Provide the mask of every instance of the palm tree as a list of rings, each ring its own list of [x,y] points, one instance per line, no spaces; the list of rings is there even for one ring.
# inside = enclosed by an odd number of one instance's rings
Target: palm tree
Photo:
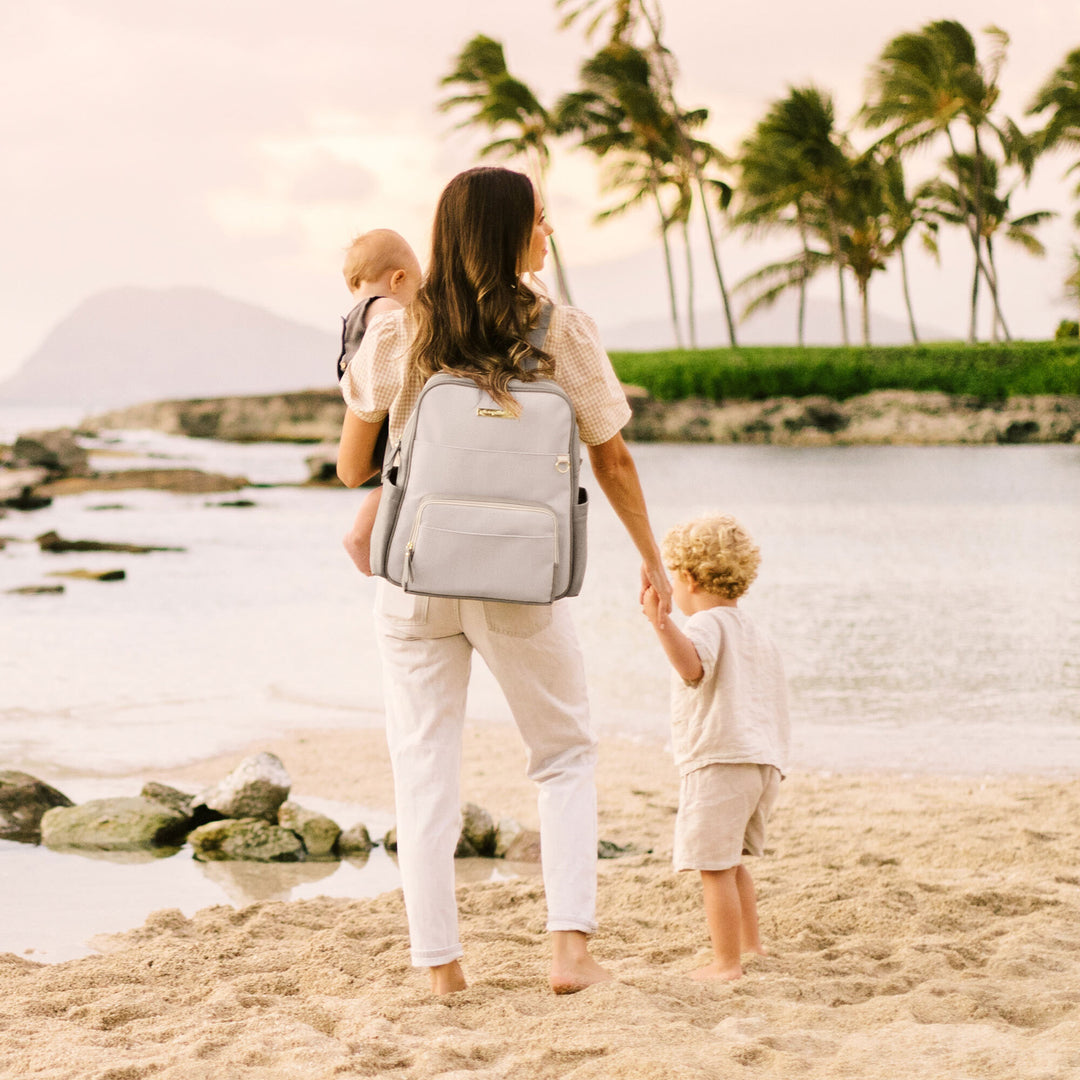
[[[1040,210],[1017,216],[1011,216],[1011,200],[1015,188],[999,193],[999,163],[994,159],[984,155],[980,169],[973,155],[960,155],[950,165],[959,167],[959,176],[954,172],[952,179],[938,178],[922,185],[917,195],[929,205],[927,211],[944,223],[962,225],[970,228],[973,215],[973,193],[977,180],[982,184],[983,211],[979,223],[982,238],[985,243],[988,273],[977,264],[973,275],[971,309],[972,327],[976,324],[980,276],[985,276],[988,282],[996,285],[997,277],[994,253],[994,240],[998,235],[1036,256],[1043,256],[1046,249],[1033,230],[1056,214],[1052,211]],[[996,306],[991,338],[997,341],[999,326],[1003,330],[998,314],[1000,307]]]
[[[709,175],[710,168],[729,164],[723,154],[714,146],[692,133],[707,120],[708,111],[704,109],[685,111],[679,106],[675,93],[676,67],[672,53],[663,43],[663,12],[658,0],[556,0],[556,8],[566,11],[561,24],[565,27],[586,16],[591,16],[586,27],[586,37],[591,38],[606,20],[610,20],[608,39],[611,44],[631,45],[643,26],[647,40],[641,51],[646,55],[657,95],[673,123],[672,132],[678,169],[691,184],[688,192],[683,179],[675,180],[678,191],[676,210],[685,242],[689,246],[689,225],[695,189],[699,198],[712,261],[720,293],[731,346],[737,347],[736,325],[721,264],[717,237],[711,214],[709,194],[714,196],[721,214],[726,212],[733,191],[728,184]],[[692,341],[694,336],[693,277],[691,259],[688,246],[689,315]]]
[[[1047,151],[1066,146],[1075,148],[1080,146],[1080,48],[1069,53],[1062,64],[1041,87],[1028,110],[1029,115],[1049,114],[1045,127],[1037,135],[1041,150]],[[1080,171],[1080,159],[1068,168],[1066,175]],[[1080,210],[1074,218],[1074,223],[1080,228]],[[1074,190],[1074,195],[1080,199],[1080,182]]]
[[[999,96],[997,81],[1009,37],[993,26],[987,30],[993,44],[988,61],[980,62],[972,35],[958,21],[942,20],[927,24],[918,32],[901,34],[887,44],[870,75],[870,100],[860,113],[866,126],[873,128],[889,127],[885,139],[902,154],[942,134],[948,140],[955,173],[960,173],[954,127],[958,121],[966,121],[973,137],[974,182],[970,192],[959,186],[961,198],[971,200],[970,210],[962,208],[978,269],[987,279],[998,320],[1008,336],[997,295],[996,283],[982,255],[983,188],[981,170],[983,160],[982,135],[988,127],[1006,141],[1004,134],[989,118]]]
[[[467,91],[446,98],[439,105],[440,112],[469,107],[471,114],[459,123],[458,127],[484,127],[497,136],[480,149],[481,156],[513,157],[525,156],[542,200],[546,202],[544,189],[550,158],[548,141],[555,133],[551,117],[530,88],[509,73],[502,44],[484,35],[476,35],[462,49],[456,60],[454,69],[439,82],[443,86],[463,85]],[[555,265],[558,289],[561,297],[567,303],[571,302],[565,270],[556,241],[553,235],[549,240]]]
[[[814,86],[790,89],[787,97],[774,103],[742,147],[739,163],[740,175],[739,189],[741,205],[736,221],[753,229],[792,225],[799,230],[804,261],[799,310],[799,340],[802,345],[806,286],[812,262],[819,269],[820,260],[810,254],[809,233],[820,225],[837,274],[842,338],[845,344],[849,342],[844,279],[845,257],[841,241],[840,216],[851,185],[851,161],[846,139],[836,130],[834,105],[830,96]]]
[[[672,120],[655,93],[648,57],[640,50],[624,42],[612,42],[583,64],[580,73],[582,89],[563,96],[554,108],[559,133],[576,133],[582,147],[604,161],[607,171],[605,190],[627,192],[622,202],[596,215],[599,222],[621,214],[644,201],[652,201],[659,215],[673,328],[678,348],[683,348],[668,231],[684,212],[685,178],[677,167]],[[662,192],[671,187],[678,191],[675,210],[665,209]]]
[[[919,340],[913,308],[905,247],[912,232],[920,228],[924,246],[937,258],[938,252],[936,237],[938,224],[925,201],[918,193],[908,195],[901,159],[896,153],[889,153],[882,161],[882,195],[884,210],[892,236],[888,250],[888,255],[897,254],[900,263],[903,294],[913,343],[918,344]]]

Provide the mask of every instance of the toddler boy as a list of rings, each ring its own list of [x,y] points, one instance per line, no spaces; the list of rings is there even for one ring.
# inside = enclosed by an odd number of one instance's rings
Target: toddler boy
[[[760,940],[754,884],[741,856],[763,854],[766,822],[775,803],[788,756],[789,726],[786,684],[779,654],[769,636],[736,604],[758,574],[760,551],[740,524],[727,514],[700,518],[670,530],[661,545],[665,564],[673,573],[674,602],[688,618],[683,632],[668,619],[661,625],[656,592],[647,588],[642,605],[674,670],[672,685],[672,745],[680,777],[680,798],[675,830],[674,869],[701,871],[705,912],[714,955],[713,962],[691,973],[691,979],[740,979],[742,953],[766,954]]]

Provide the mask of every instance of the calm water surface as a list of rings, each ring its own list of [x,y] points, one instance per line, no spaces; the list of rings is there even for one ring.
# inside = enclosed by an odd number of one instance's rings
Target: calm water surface
[[[714,507],[740,516],[764,551],[761,574],[742,603],[772,629],[785,654],[791,684],[796,768],[960,773],[1021,772],[1077,774],[1080,760],[1080,447],[790,449],[641,445],[633,448],[657,531]],[[293,730],[381,724],[381,687],[370,618],[373,584],[353,571],[338,543],[361,497],[349,491],[274,487],[250,488],[251,509],[219,506],[235,497],[133,492],[71,496],[38,513],[7,515],[0,526],[0,732],[0,766],[35,772],[79,799],[133,793],[155,770]],[[369,896],[397,885],[396,866],[380,851],[364,866],[346,863],[251,869],[196,863],[189,854],[123,865],[0,842],[0,947],[51,961],[84,954],[92,934],[137,925],[153,909],[316,895]],[[598,728],[661,744],[666,739],[668,670],[637,604],[637,556],[614,516],[594,491],[587,588],[574,603]],[[176,464],[247,476],[258,484],[296,483],[306,476],[304,447],[236,446],[133,433],[99,447],[98,465]],[[64,536],[184,547],[183,553],[42,556],[32,538],[52,528]],[[496,686],[478,664],[469,696],[472,717],[505,722],[508,713]],[[127,581],[111,584],[51,577],[52,571],[125,568]],[[377,834],[390,823],[385,813],[325,804],[344,826],[363,818]],[[62,581],[63,596],[12,596],[5,589]],[[501,867],[475,866],[472,874],[505,874]]]

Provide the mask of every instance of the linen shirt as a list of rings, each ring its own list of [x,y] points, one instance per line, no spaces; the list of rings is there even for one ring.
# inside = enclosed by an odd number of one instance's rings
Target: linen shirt
[[[784,772],[787,765],[790,739],[787,688],[780,655],[771,639],[747,613],[735,607],[719,606],[691,614],[683,630],[696,649],[704,671],[700,681],[691,684],[672,673],[672,751],[681,776],[706,765],[718,763],[771,765]]]
[[[599,445],[616,435],[631,417],[631,410],[601,342],[594,320],[576,308],[554,305],[544,348],[554,359],[554,381],[568,394],[575,411],[580,440],[587,445]],[[405,309],[374,317],[357,352],[347,368],[341,386],[346,405],[360,419],[374,424],[389,415],[389,437],[392,444],[398,442],[423,386],[423,379],[410,368],[409,359],[412,331]]]

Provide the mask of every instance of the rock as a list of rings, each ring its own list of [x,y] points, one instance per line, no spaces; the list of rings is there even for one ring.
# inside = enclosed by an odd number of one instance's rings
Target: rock
[[[294,802],[286,801],[278,809],[278,824],[300,836],[307,855],[314,858],[332,857],[335,846],[342,832],[340,826],[327,816],[307,809]]]
[[[494,854],[495,858],[505,858],[507,849],[517,836],[524,832],[524,827],[516,819],[505,817],[499,820],[496,829],[496,840]]]
[[[215,502],[205,502],[204,505],[209,508],[252,508],[258,505],[254,500],[246,499],[238,499]]]
[[[374,845],[367,828],[361,823],[357,823],[341,833],[338,839],[336,848],[339,855],[345,857],[356,855],[366,855],[373,849]]]
[[[389,852],[397,852],[397,840],[396,827],[391,827],[384,836],[383,841],[384,848]]]
[[[82,569],[50,572],[49,577],[66,577],[74,579],[108,582],[125,580],[127,572],[122,569],[103,571],[93,571]]]
[[[71,552],[107,552],[131,554],[141,554],[168,551],[184,551],[184,548],[139,545],[87,540],[71,541],[63,539],[54,531],[50,531],[35,538],[42,552],[61,554]]]
[[[157,490],[189,494],[210,494],[236,491],[251,485],[246,478],[204,472],[194,469],[131,469],[103,472],[84,477],[68,477],[51,481],[41,486],[38,493],[57,496],[97,491]]]
[[[69,807],[75,805],[68,797],[56,789],[32,776],[23,772],[3,769],[0,773],[0,839],[37,843],[41,836],[41,820],[46,811],[55,807]]]
[[[34,595],[63,594],[65,590],[65,585],[39,585],[35,586],[26,586],[13,588],[5,591],[9,594],[14,595]]]
[[[477,857],[479,853],[475,847],[463,833],[459,838],[454,854],[454,859],[469,858]]]
[[[192,814],[192,807],[194,796],[167,785],[156,782],[147,782],[143,787],[139,797],[156,802],[190,818]]]
[[[29,432],[18,436],[12,450],[12,457],[16,466],[44,468],[54,475],[75,476],[85,475],[89,472],[87,452],[77,444],[74,433],[69,429]]]
[[[179,842],[187,830],[188,817],[156,801],[139,797],[94,800],[77,806],[52,808],[43,815],[41,826],[43,843],[52,848],[70,847],[117,851],[132,851]]]
[[[0,506],[18,511],[27,512],[46,508],[52,504],[52,497],[36,495],[32,487],[24,486],[19,494],[0,499]]]
[[[337,450],[336,446],[323,452],[307,457],[305,463],[309,472],[308,484],[317,485],[342,486],[337,474]]]
[[[466,803],[462,808],[462,827],[461,836],[479,855],[489,857],[495,854],[497,831],[493,817],[484,809],[473,803]]]
[[[507,846],[504,858],[508,861],[537,863],[541,862],[541,850],[540,835],[538,831],[524,828]]]
[[[188,839],[194,849],[197,858],[209,861],[238,860],[265,862],[286,862],[301,861],[304,857],[304,846],[299,836],[289,830],[255,817],[217,821],[201,826],[190,834]]]
[[[633,848],[633,844],[623,845],[621,846],[611,841],[603,840],[598,841],[598,851],[597,855],[599,859],[608,859],[617,858],[632,852]]]
[[[287,798],[291,785],[291,780],[282,762],[275,755],[265,752],[244,759],[224,780],[200,793],[193,802],[195,810],[201,805],[218,812],[226,818],[258,818],[276,824],[279,807]]]

